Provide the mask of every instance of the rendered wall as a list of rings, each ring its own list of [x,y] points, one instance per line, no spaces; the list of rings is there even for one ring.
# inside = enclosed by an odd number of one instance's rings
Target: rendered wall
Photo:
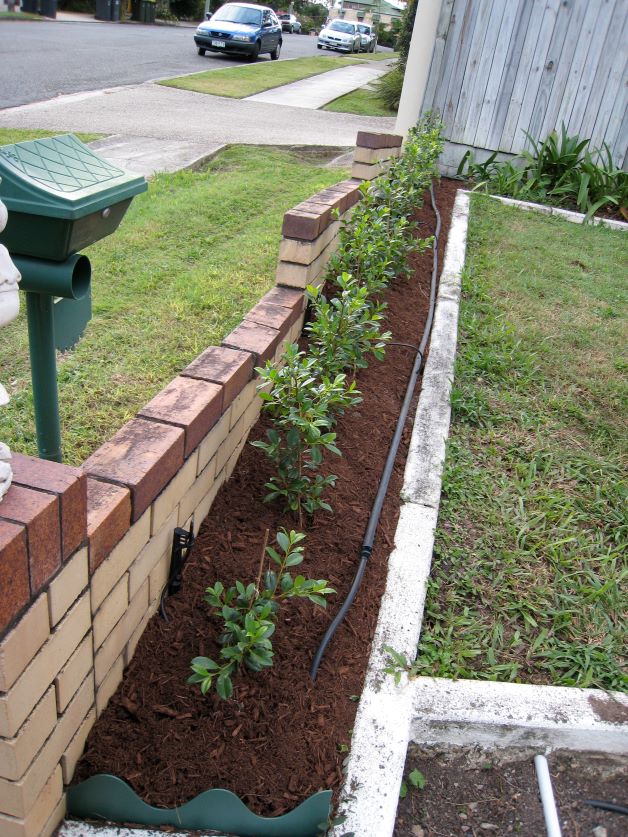
[[[269,291],[222,343],[203,352],[78,469],[13,453],[14,482],[0,505],[0,834],[4,837],[49,837],[65,814],[64,786],[69,784],[89,731],[119,684],[147,624],[156,611],[167,579],[174,527],[193,528],[197,532],[222,484],[228,480],[261,409],[253,368],[281,355],[286,344],[298,339],[304,322],[306,285],[320,286],[328,259],[337,247],[339,225],[360,198],[360,181],[378,176],[400,151],[401,137],[359,132],[351,179],[330,187],[285,213],[275,288]]]

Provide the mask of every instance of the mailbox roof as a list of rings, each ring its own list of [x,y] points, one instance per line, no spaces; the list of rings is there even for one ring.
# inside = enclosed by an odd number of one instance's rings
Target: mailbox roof
[[[148,185],[143,177],[127,173],[97,155],[72,134],[0,146],[0,196],[10,211],[60,218],[77,219],[132,197],[146,190]]]

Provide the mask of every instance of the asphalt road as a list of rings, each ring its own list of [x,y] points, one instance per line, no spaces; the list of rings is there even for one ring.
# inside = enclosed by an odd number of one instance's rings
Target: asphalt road
[[[193,40],[194,27],[146,26],[142,25],[48,21],[7,21],[0,21],[0,109],[51,99],[59,95],[133,84],[192,72],[233,65],[240,61],[221,55],[198,56]],[[292,58],[317,54],[315,37],[284,33],[281,58]],[[270,60],[268,56],[261,56],[259,61]]]

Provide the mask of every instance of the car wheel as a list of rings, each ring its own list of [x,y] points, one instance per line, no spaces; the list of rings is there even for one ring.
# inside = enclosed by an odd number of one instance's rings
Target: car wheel
[[[275,50],[270,53],[271,59],[274,60],[278,60],[280,56],[281,48],[281,42],[279,42],[276,47]]]
[[[322,46],[321,44],[317,44],[317,48],[320,50],[322,50]]]
[[[255,43],[254,51],[248,56],[247,60],[251,63],[254,63],[257,59],[260,53],[261,45],[259,41]]]
[[[371,45],[370,50],[371,53],[374,53],[375,51],[375,44],[374,41]]]
[[[203,56],[206,54],[206,50],[204,48],[200,47],[198,47],[198,54],[199,56]]]
[[[289,33],[292,34],[293,34],[294,31],[293,26],[290,26],[289,29]]]

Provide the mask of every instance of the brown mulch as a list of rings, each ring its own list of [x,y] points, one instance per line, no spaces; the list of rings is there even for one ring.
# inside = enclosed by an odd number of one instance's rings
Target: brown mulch
[[[236,580],[255,581],[265,530],[273,534],[282,526],[298,528],[294,520],[262,501],[271,469],[263,453],[247,445],[228,484],[220,490],[185,568],[182,592],[166,601],[170,622],[154,616],[145,631],[124,680],[93,729],[75,775],[75,783],[101,771],[123,777],[147,803],[162,807],[181,805],[207,789],[219,787],[234,791],[255,813],[273,817],[290,810],[319,789],[338,789],[343,781],[342,768],[363,681],[398,516],[398,500],[412,424],[408,420],[369,565],[355,603],[329,645],[315,682],[310,681],[309,666],[326,629],[351,587],[365,528],[415,356],[413,350],[391,345],[382,364],[374,361],[357,378],[364,402],[341,418],[336,429],[342,457],[328,464],[338,476],[337,487],[329,494],[334,513],[319,513],[306,529],[304,575],[327,579],[337,591],[325,611],[301,600],[284,603],[274,638],[274,667],[257,674],[243,673],[236,678],[233,700],[223,703],[214,692],[202,697],[197,687],[186,685],[191,657],[201,655],[218,656],[217,634],[220,626],[210,618],[203,596],[205,589],[219,579],[227,586]],[[430,250],[414,259],[412,276],[394,282],[387,292],[388,327],[395,342],[419,345],[427,310],[432,259]],[[443,180],[435,190],[443,222],[439,244],[442,264],[453,202],[459,182]],[[428,193],[425,206],[416,212],[421,237],[431,234],[435,226]],[[250,441],[264,437],[263,420],[251,431]]]
[[[404,776],[418,768],[426,781],[422,790],[409,787],[406,797],[399,801],[394,837],[469,837],[515,835],[522,837],[539,837],[546,833],[534,762],[535,752],[508,749],[491,753],[477,748],[422,748],[415,745],[409,748]],[[556,751],[547,756],[552,786],[563,837],[624,837],[628,832],[628,816],[593,807],[585,803],[588,798],[628,806],[628,757],[608,754]]]

